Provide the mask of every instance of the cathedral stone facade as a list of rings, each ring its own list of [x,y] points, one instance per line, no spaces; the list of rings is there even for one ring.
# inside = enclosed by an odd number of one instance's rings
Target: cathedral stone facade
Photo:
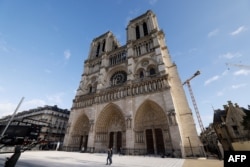
[[[167,154],[182,157],[194,155],[203,156],[202,146],[198,136],[192,114],[188,104],[184,90],[176,66],[171,60],[165,41],[164,32],[159,29],[157,19],[154,13],[150,10],[129,22],[126,29],[127,37],[126,45],[121,46],[113,34],[109,31],[94,39],[91,44],[89,54],[87,59],[84,63],[84,70],[75,98],[74,98],[64,142],[64,149],[68,151],[78,151],[103,152],[112,147],[115,153],[121,151],[125,154]]]

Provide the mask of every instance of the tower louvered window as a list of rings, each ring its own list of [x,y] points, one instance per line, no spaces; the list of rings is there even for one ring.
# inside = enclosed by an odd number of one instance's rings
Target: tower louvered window
[[[146,22],[143,23],[143,28],[144,36],[147,36],[148,34],[148,30]]]
[[[136,26],[136,39],[139,39],[140,37],[140,35],[139,26]]]
[[[100,44],[99,42],[97,48],[96,53],[96,57],[100,56],[99,55],[100,49]]]
[[[105,51],[105,47],[106,41],[104,40],[103,42],[102,49],[103,53]]]
[[[144,74],[143,71],[140,71],[140,77],[141,79],[144,78]]]

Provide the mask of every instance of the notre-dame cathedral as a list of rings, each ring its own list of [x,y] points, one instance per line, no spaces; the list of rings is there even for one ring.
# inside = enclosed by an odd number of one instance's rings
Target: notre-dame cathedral
[[[129,21],[127,28],[126,27],[127,40],[125,45],[121,46],[115,37],[113,33],[109,31],[93,39],[87,60],[84,61],[84,70],[75,98],[74,98],[63,146],[65,151],[105,152],[108,148],[112,147],[114,151],[132,155],[137,154],[175,154],[176,156],[183,157],[194,155],[199,156],[203,156],[203,148],[197,133],[195,123],[178,73],[177,66],[172,61],[167,47],[165,43],[165,36],[163,31],[159,28],[156,15],[150,10],[145,13]]]

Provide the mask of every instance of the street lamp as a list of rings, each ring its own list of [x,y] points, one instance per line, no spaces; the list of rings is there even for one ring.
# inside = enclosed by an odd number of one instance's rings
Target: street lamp
[[[190,137],[185,137],[188,138],[189,143],[192,155],[194,158],[194,156],[191,144],[190,139]]]

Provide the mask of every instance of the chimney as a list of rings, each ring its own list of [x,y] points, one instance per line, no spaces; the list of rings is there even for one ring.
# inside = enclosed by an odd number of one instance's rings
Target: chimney
[[[227,111],[228,107],[227,105],[223,105],[225,111],[226,109]]]
[[[235,107],[238,108],[239,108],[239,106],[236,102],[235,104]]]

